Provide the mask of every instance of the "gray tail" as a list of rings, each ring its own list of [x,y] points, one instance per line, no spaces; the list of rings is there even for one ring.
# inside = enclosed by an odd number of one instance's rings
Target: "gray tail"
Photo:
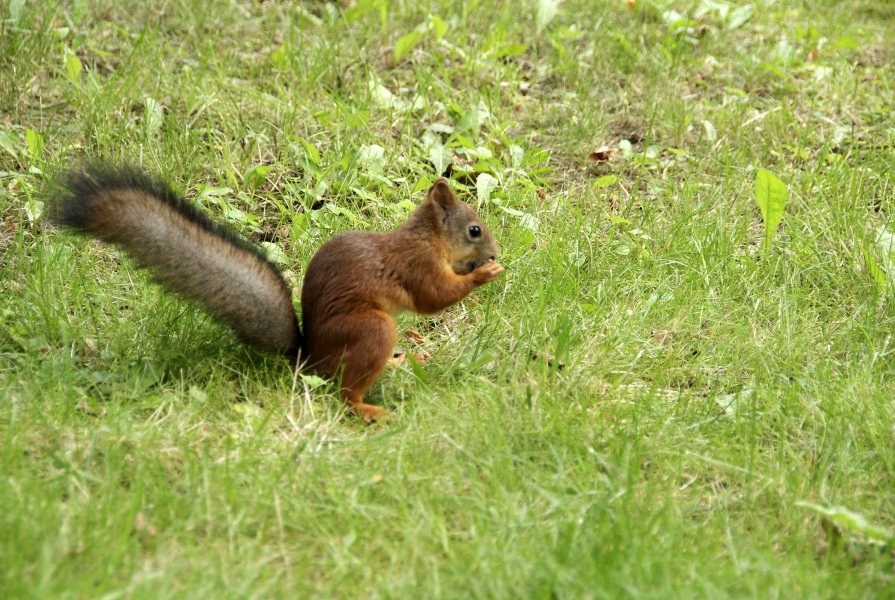
[[[53,190],[49,215],[56,224],[79,233],[119,246],[142,267],[151,271],[155,279],[168,289],[203,304],[210,314],[230,326],[245,342],[262,350],[293,355],[298,352],[301,336],[289,289],[278,270],[266,259],[259,249],[240,237],[237,232],[212,220],[178,195],[164,182],[132,167],[92,164],[63,176]]]

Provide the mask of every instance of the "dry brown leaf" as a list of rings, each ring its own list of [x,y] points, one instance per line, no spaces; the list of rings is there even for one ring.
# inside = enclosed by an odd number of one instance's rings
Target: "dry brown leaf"
[[[606,162],[610,159],[611,155],[615,150],[615,149],[605,145],[592,152],[587,157],[587,162],[590,164],[596,164]]]
[[[414,342],[419,344],[423,344],[426,340],[424,336],[414,330],[408,328],[403,331],[403,335]]]
[[[85,357],[90,358],[95,357],[98,353],[98,344],[96,339],[91,337],[85,337],[83,341],[85,348]]]
[[[143,533],[144,532],[151,536],[156,535],[157,531],[153,525],[149,523],[143,512],[139,510],[134,517],[134,530],[139,533]]]
[[[673,340],[675,336],[675,331],[658,330],[653,333],[653,338],[658,345],[668,348],[672,347]]]
[[[413,359],[419,364],[423,364],[427,362],[432,359],[432,355],[427,352],[418,352],[413,354]]]

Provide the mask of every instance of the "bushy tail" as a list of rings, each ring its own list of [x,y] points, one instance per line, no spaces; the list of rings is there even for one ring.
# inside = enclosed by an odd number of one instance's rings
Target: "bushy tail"
[[[58,225],[121,247],[142,267],[149,269],[157,280],[170,290],[202,303],[211,314],[231,327],[245,342],[265,351],[292,354],[298,351],[301,337],[289,289],[277,269],[253,246],[232,230],[213,221],[179,196],[163,182],[131,167],[92,165],[65,175],[55,190],[49,216]]]

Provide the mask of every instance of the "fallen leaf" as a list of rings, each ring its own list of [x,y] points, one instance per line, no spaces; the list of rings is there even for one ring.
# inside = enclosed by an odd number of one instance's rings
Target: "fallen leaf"
[[[432,359],[432,355],[427,352],[418,352],[413,354],[413,360],[419,364],[423,364],[427,362]]]
[[[419,344],[421,344],[426,341],[423,335],[413,330],[408,328],[403,331],[403,335],[407,338]]]
[[[658,330],[653,333],[653,338],[658,345],[669,348],[672,346],[673,340],[675,336],[675,331]]]
[[[611,154],[616,150],[604,145],[589,154],[587,158],[587,163],[594,164],[606,162],[610,159]]]
[[[402,351],[396,350],[392,357],[387,361],[387,365],[392,367],[402,365],[406,360],[406,354]]]
[[[153,525],[149,523],[143,512],[139,510],[134,517],[134,530],[139,533],[143,533],[144,532],[151,536],[156,535],[157,531]]]
[[[91,337],[85,337],[83,341],[85,348],[85,355],[87,358],[91,358],[95,357],[98,353],[98,345],[96,339]]]

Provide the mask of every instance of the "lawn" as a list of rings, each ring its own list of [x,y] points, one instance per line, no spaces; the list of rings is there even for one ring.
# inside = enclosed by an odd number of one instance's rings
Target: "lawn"
[[[5,598],[232,597],[441,598],[873,598],[895,596],[895,6],[881,0],[618,0],[257,2],[178,0],[159,2],[10,2],[0,4],[0,593]],[[479,211],[499,242],[505,273],[438,317],[401,316],[396,360],[373,387],[370,401],[388,407],[392,420],[370,426],[347,412],[330,384],[294,371],[289,361],[253,351],[190,302],[165,293],[117,249],[54,230],[44,215],[54,175],[90,157],[134,164],[161,175],[188,198],[266,248],[297,290],[312,253],[330,236],[349,229],[385,230],[400,224],[440,172]]]

